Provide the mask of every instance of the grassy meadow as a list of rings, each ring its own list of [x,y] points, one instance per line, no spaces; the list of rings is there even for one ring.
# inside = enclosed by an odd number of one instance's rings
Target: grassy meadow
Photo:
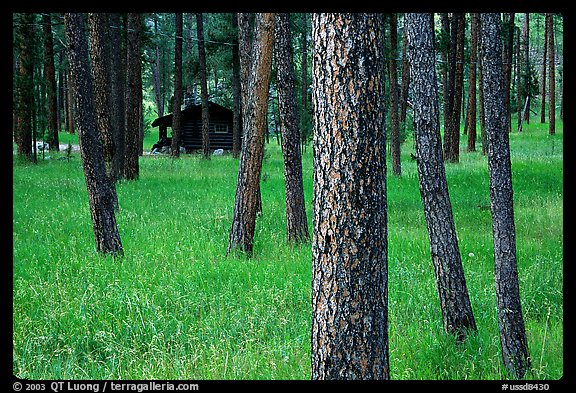
[[[262,184],[263,215],[257,221],[253,258],[225,254],[232,217],[238,164],[229,154],[203,161],[198,155],[184,155],[175,160],[165,156],[141,156],[139,180],[117,184],[120,207],[117,219],[126,257],[116,260],[96,254],[86,191],[79,153],[70,160],[56,160],[63,152],[35,165],[13,161],[13,374],[19,378],[44,379],[310,379],[311,281],[311,243],[293,247],[286,244],[283,166],[282,153],[274,137],[266,147]],[[507,378],[502,366],[496,314],[491,219],[489,207],[489,184],[486,158],[481,152],[466,153],[466,136],[461,138],[460,163],[445,166],[465,273],[479,332],[459,346],[443,330],[418,183],[412,138],[402,146],[402,177],[387,177],[389,252],[389,347],[391,379],[407,380],[495,380]],[[532,363],[529,379],[560,379],[563,371],[563,124],[557,121],[557,135],[548,136],[548,125],[533,120],[521,133],[510,134],[520,290]],[[305,197],[310,228],[312,216],[312,148],[303,157]],[[75,138],[63,133],[60,138],[66,142]],[[150,136],[145,145],[148,150],[155,140]]]

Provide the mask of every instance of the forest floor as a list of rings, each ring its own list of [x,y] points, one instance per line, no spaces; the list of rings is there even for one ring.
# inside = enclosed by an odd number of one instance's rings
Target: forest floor
[[[197,155],[181,155],[180,160],[151,155],[140,161],[140,180],[120,182],[117,186],[120,208],[116,216],[126,256],[119,260],[95,254],[94,239],[81,160],[41,160],[35,165],[13,160],[13,375],[35,380],[58,379],[170,379],[286,379],[309,380],[311,376],[311,243],[291,247],[286,243],[283,162],[281,149],[273,139],[266,147],[261,188],[263,213],[257,220],[253,258],[226,254],[234,202],[238,163],[230,154],[203,160]],[[411,136],[402,146],[402,176],[387,176],[388,234],[389,336],[390,377],[397,380],[508,380],[502,365],[497,322],[491,218],[489,210],[480,208],[490,204],[487,161],[478,142],[476,152],[466,153],[466,136],[461,137],[460,163],[445,165],[463,265],[478,330],[461,345],[444,333],[415,163],[410,158],[414,143]],[[522,133],[510,133],[519,280],[532,368],[527,379],[555,381],[564,375],[563,294],[563,124],[559,120],[555,137],[547,134],[547,124],[527,123]],[[313,149],[309,147],[303,157],[303,177],[308,225],[312,227]]]

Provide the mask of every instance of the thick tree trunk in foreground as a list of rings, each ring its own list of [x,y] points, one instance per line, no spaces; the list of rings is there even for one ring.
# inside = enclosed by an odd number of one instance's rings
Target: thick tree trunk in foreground
[[[286,222],[288,242],[301,242],[309,239],[309,234],[305,206],[302,173],[302,161],[300,147],[299,121],[297,117],[296,102],[294,94],[295,89],[294,82],[294,67],[289,13],[278,14],[276,22],[275,39],[279,111],[282,136],[282,149],[284,157],[284,168],[286,203]]]
[[[387,230],[384,92],[385,64],[383,49],[383,22],[381,14],[312,14],[313,68],[314,140],[314,217],[312,283],[312,379],[389,379],[387,285]]]
[[[125,115],[125,70],[123,58],[123,41],[119,32],[121,31],[121,22],[119,13],[113,13],[109,14],[110,27],[114,27],[109,34],[110,43],[111,79],[111,96],[110,119],[110,125],[114,142],[115,152],[112,164],[111,177],[116,181],[122,178],[123,174],[125,158],[125,134],[126,130]]]
[[[97,121],[94,102],[94,91],[89,63],[88,48],[88,40],[86,36],[82,14],[78,13],[67,14],[65,16],[65,26],[68,48],[71,82],[76,93],[77,125],[82,161],[87,188],[91,215],[96,243],[96,250],[101,253],[117,256],[124,254],[116,222],[112,194],[112,187],[106,172],[102,147],[97,132]]]
[[[32,26],[34,23],[34,14],[25,13],[19,15],[19,25],[17,29],[19,44],[19,68],[16,83],[17,90],[15,97],[16,124],[15,135],[15,141],[17,145],[17,156],[29,161],[33,161],[32,148],[32,136],[33,132],[32,123],[32,118],[34,109],[33,56],[33,33]]]
[[[510,97],[512,77],[513,59],[514,28],[514,23],[515,13],[503,13],[503,65],[505,80],[505,100],[508,132],[511,132],[512,128],[511,119],[511,104]]]
[[[437,283],[437,287],[443,319],[443,324],[446,332],[456,335],[458,340],[463,340],[468,330],[477,330],[470,302],[460,255],[444,167],[440,134],[439,113],[436,82],[434,38],[432,27],[432,14],[416,14],[408,13],[406,17],[406,31],[408,39],[408,56],[410,67],[410,75],[419,82],[411,85],[411,95],[413,99],[413,119],[416,143],[417,166],[421,194],[430,242],[430,247]]]
[[[522,378],[531,366],[521,305],[516,256],[516,247],[514,219],[512,178],[509,143],[509,135],[507,131],[504,101],[504,80],[501,62],[502,54],[500,14],[496,13],[482,14],[482,53],[484,64],[484,92],[488,149],[488,165],[490,181],[490,192],[495,264],[495,273],[498,319],[503,360],[506,370],[515,377]]]
[[[266,121],[271,70],[275,14],[271,13],[256,14],[255,28],[256,32],[252,53],[252,65],[247,88],[247,98],[243,105],[247,105],[244,109],[243,130],[244,140],[242,144],[242,151],[240,160],[234,209],[234,214],[227,252],[228,253],[237,249],[251,256],[253,249],[253,240],[260,196],[260,188],[259,184],[264,150],[263,140],[266,127]]]

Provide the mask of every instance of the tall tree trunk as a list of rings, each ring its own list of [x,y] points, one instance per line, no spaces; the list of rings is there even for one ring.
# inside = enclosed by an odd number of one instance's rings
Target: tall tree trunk
[[[407,49],[407,42],[406,35],[404,32],[403,37],[402,62],[402,74],[400,96],[400,116],[399,120],[404,130],[406,119],[407,109],[408,105],[409,87],[410,81],[409,66],[406,53]]]
[[[108,15],[104,13],[90,13],[88,16],[88,22],[90,34],[90,56],[92,67],[92,72],[94,92],[94,101],[97,125],[97,130],[102,144],[103,154],[106,169],[106,173],[109,179],[112,202],[115,208],[119,207],[112,171],[112,164],[115,153],[114,141],[112,131],[110,114],[111,104],[111,71],[109,42],[107,34],[109,27]]]
[[[468,107],[467,121],[468,139],[468,152],[472,152],[476,151],[476,115],[477,111],[476,94],[476,80],[477,58],[477,38],[479,14],[477,13],[472,13],[470,47],[470,59],[469,82]]]
[[[236,34],[233,39],[232,54],[232,79],[233,101],[233,144],[232,155],[235,159],[239,158],[241,143],[241,112],[242,110],[240,84],[240,64],[238,35]],[[238,18],[237,13],[232,13],[232,23],[233,29],[238,29]]]
[[[51,20],[51,15],[46,13],[42,15],[44,43],[44,70],[47,90],[48,122],[48,142],[51,151],[59,151],[58,124],[57,94],[55,68],[54,63],[53,42]]]
[[[254,27],[251,21],[253,14],[247,13],[238,13],[238,30],[240,71],[241,105],[242,141],[242,145],[245,143],[246,137],[245,131],[249,117],[250,117],[248,100],[250,71],[253,63],[253,47]],[[262,210],[262,205],[260,189],[260,182],[258,179],[256,194],[257,194],[256,203],[256,207],[257,214],[261,214]],[[264,136],[261,143],[264,144]],[[240,152],[244,151],[243,146]]]
[[[432,28],[432,14],[416,14],[408,13],[406,17],[406,33],[409,41],[408,52],[411,76],[419,82],[412,85],[413,109],[417,164],[421,197],[427,224],[432,259],[436,276],[437,287],[445,332],[456,335],[458,341],[463,340],[469,330],[476,331],[476,325],[470,302],[459,249],[444,166],[440,134],[439,111],[436,82],[434,35]]]
[[[505,100],[508,131],[512,132],[511,115],[511,104],[510,99],[512,75],[513,55],[514,31],[515,27],[514,23],[515,13],[504,13],[503,33],[504,37],[503,44],[503,62],[505,81]]]
[[[125,90],[126,79],[124,53],[123,47],[125,47],[122,37],[122,27],[120,14],[112,12],[109,16],[109,23],[112,28],[109,30],[110,50],[110,60],[111,64],[110,71],[110,86],[111,94],[110,98],[111,102],[110,111],[110,124],[115,151],[112,163],[111,176],[116,182],[123,177],[125,158],[126,111]]]
[[[271,74],[272,50],[274,34],[274,27],[275,13],[258,13],[255,19],[255,39],[252,52],[251,70],[247,90],[248,95],[245,102],[243,128],[244,140],[242,144],[242,151],[240,160],[232,225],[227,252],[229,253],[237,249],[252,256],[256,216],[258,209],[260,176],[264,149],[263,140],[266,124],[267,107]]]
[[[76,93],[77,119],[77,125],[83,169],[87,187],[90,209],[96,243],[96,249],[99,253],[117,256],[123,255],[123,250],[116,222],[112,194],[112,187],[106,172],[102,147],[97,132],[97,122],[94,101],[94,91],[89,61],[88,46],[88,40],[86,36],[82,14],[78,13],[66,13],[64,17],[69,59],[71,82]]]
[[[65,102],[64,98],[65,94],[64,83],[63,60],[63,54],[65,50],[61,49],[58,54],[58,64],[59,62],[58,70],[58,78],[57,101],[57,128],[59,133],[62,129],[62,124],[64,113],[65,113],[64,108],[64,102]]]
[[[484,94],[483,83],[483,69],[482,44],[482,40],[479,36],[478,43],[478,57],[477,55],[478,63],[478,72],[479,94],[479,104],[480,126],[481,133],[482,153],[485,156],[487,153],[487,148],[485,118]],[[482,20],[480,17],[479,22],[478,30],[479,34],[482,30]]]
[[[547,14],[548,35],[548,57],[549,61],[548,65],[549,77],[548,83],[549,99],[549,134],[554,136],[555,132],[555,50],[554,43],[555,39],[554,37],[553,14]]]
[[[172,157],[180,157],[180,150],[182,130],[182,121],[181,107],[183,94],[182,87],[182,61],[183,31],[183,17],[182,13],[175,13],[175,34],[174,81],[174,94],[173,107],[172,130],[172,151],[171,153]]]
[[[314,145],[314,216],[312,282],[312,379],[389,379],[388,333],[387,264],[387,230],[384,93],[385,63],[383,49],[383,36],[384,24],[381,14],[312,14],[313,63]]]
[[[306,147],[308,135],[307,124],[304,120],[308,118],[307,101],[308,94],[307,69],[307,35],[308,31],[307,26],[307,20],[308,18],[307,13],[303,13],[302,16],[303,28],[301,38],[301,79],[302,83],[301,88],[301,98],[302,110],[300,119],[301,123],[300,129],[302,152],[306,152]]]
[[[126,106],[125,159],[124,178],[127,180],[135,180],[139,178],[139,158],[138,154],[140,113],[139,112],[139,100],[141,100],[141,89],[139,90],[141,83],[140,41],[141,14],[137,13],[128,13],[127,18],[127,61],[126,65],[127,73]]]
[[[388,65],[390,85],[390,124],[391,128],[390,132],[391,142],[392,170],[393,175],[400,176],[401,174],[400,149],[400,133],[398,96],[397,69],[397,14],[393,13],[389,15],[390,39],[390,49]]]
[[[444,135],[446,135],[447,130],[449,130],[451,101],[453,92],[452,85],[452,77],[450,73],[452,61],[451,54],[451,44],[450,21],[448,13],[441,13],[441,24],[442,40],[440,44],[441,48],[442,60],[441,74],[442,80],[443,104],[443,121]]]
[[[153,83],[158,117],[164,116],[164,104],[162,96],[161,79],[161,74],[160,52],[159,47],[157,42],[154,49],[154,61],[151,65],[152,71]],[[158,19],[155,13],[154,20],[154,33],[158,35]]]
[[[517,102],[517,118],[518,130],[520,130],[522,122],[522,108],[524,100],[523,99],[523,85],[521,73],[522,56],[522,52],[520,48],[520,35],[517,31],[516,36],[516,51],[515,78],[516,82]]]
[[[449,138],[451,138],[447,151],[446,160],[450,162],[459,162],[460,125],[462,104],[463,88],[464,50],[464,13],[455,13],[453,16],[453,22],[452,31],[456,30],[455,57],[454,92],[452,104],[452,112],[450,116],[451,123],[449,128],[451,128]]]
[[[523,69],[523,98],[528,109],[523,111],[523,118],[526,123],[529,124],[530,118],[530,103],[531,99],[530,86],[530,76],[531,78],[530,69],[529,42],[529,13],[524,13],[524,21],[522,33]],[[520,127],[519,131],[522,131],[522,128]]]
[[[202,121],[202,139],[203,159],[210,159],[209,121],[208,98],[207,81],[206,56],[205,52],[204,37],[203,21],[201,13],[197,13],[196,16],[197,26],[198,46],[201,82]],[[216,86],[217,81],[215,83]]]
[[[277,14],[275,32],[275,54],[277,70],[278,100],[282,138],[282,148],[284,159],[284,168],[286,203],[286,217],[287,239],[290,243],[306,241],[310,238],[309,234],[305,206],[302,173],[302,158],[301,160],[299,125],[295,99],[294,72],[292,42],[292,35],[290,27],[290,15],[286,13]]]
[[[530,360],[522,312],[519,289],[514,221],[512,177],[509,144],[509,135],[506,128],[506,119],[503,88],[504,80],[501,62],[502,58],[501,25],[500,14],[496,13],[481,14],[482,22],[483,57],[485,62],[484,83],[488,148],[488,164],[490,183],[490,195],[494,246],[496,290],[499,327],[503,361],[507,371],[516,378],[523,378],[530,367]]]
[[[68,117],[68,121],[67,126],[68,133],[73,134],[75,133],[75,128],[74,124],[75,120],[75,100],[73,86],[70,80],[70,68],[68,65],[67,79],[68,83],[67,84],[68,89],[67,90]]]
[[[545,25],[544,38],[543,51],[541,73],[541,101],[540,122],[545,124],[546,114],[546,94],[547,64],[548,41],[549,35],[547,19],[546,18]]]
[[[16,96],[16,112],[17,124],[15,139],[17,146],[17,156],[29,161],[33,161],[32,146],[32,139],[33,131],[32,118],[34,110],[33,53],[33,32],[32,27],[35,22],[35,15],[30,13],[25,13],[18,15],[19,23],[17,30],[19,48],[19,70],[16,82],[17,89]]]

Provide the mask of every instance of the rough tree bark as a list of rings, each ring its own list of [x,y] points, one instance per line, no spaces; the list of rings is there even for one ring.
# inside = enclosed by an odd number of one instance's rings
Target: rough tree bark
[[[92,71],[94,91],[94,100],[96,115],[98,132],[102,146],[107,175],[111,184],[111,192],[112,202],[117,210],[119,206],[112,171],[112,165],[115,153],[115,148],[111,125],[110,108],[111,110],[111,90],[110,57],[109,42],[107,34],[109,22],[107,14],[103,13],[90,13],[88,16],[88,23],[90,34],[90,56],[92,67]]]
[[[172,137],[171,156],[176,158],[180,156],[180,142],[182,131],[182,118],[181,109],[183,93],[182,84],[182,57],[183,35],[183,17],[182,13],[175,13],[175,40],[174,63],[174,95],[173,104]]]
[[[418,14],[408,13],[406,17],[406,32],[408,39],[408,56],[411,76],[419,82],[411,85],[411,95],[413,99],[413,119],[416,143],[417,166],[421,196],[425,214],[432,258],[445,331],[456,336],[459,341],[463,340],[469,330],[476,331],[476,325],[470,302],[459,249],[444,166],[441,142],[435,66],[434,33],[432,27],[432,14]]]
[[[68,49],[71,82],[76,93],[77,125],[82,162],[87,188],[91,215],[96,243],[96,250],[100,253],[116,256],[123,256],[123,250],[116,222],[112,194],[112,187],[106,172],[102,147],[97,133],[97,121],[94,102],[94,90],[89,60],[88,47],[88,40],[86,36],[82,14],[78,13],[66,13],[64,17]]]
[[[453,16],[451,31],[453,48],[455,52],[452,67],[454,67],[453,96],[451,110],[448,135],[445,130],[445,140],[444,151],[445,159],[449,162],[459,162],[460,125],[463,87],[464,51],[464,13],[455,13]]]
[[[302,173],[302,163],[300,147],[300,137],[295,96],[293,55],[292,44],[292,35],[290,27],[290,17],[288,13],[277,14],[275,33],[275,54],[277,70],[277,80],[278,100],[282,138],[282,148],[284,159],[284,168],[286,203],[286,217],[287,239],[290,243],[306,241],[310,238],[309,234],[305,206]]]
[[[240,160],[234,209],[234,213],[227,252],[238,250],[252,256],[256,216],[260,197],[260,188],[259,184],[264,150],[263,140],[266,127],[266,121],[271,70],[275,14],[271,13],[257,13],[255,23],[255,40],[253,44],[251,67],[247,89],[247,98],[244,104],[243,132],[244,138]]]
[[[547,63],[548,41],[549,33],[547,19],[548,17],[546,13],[545,21],[544,42],[543,47],[543,51],[541,73],[541,101],[540,122],[545,124],[546,114],[546,95]]]
[[[494,248],[496,289],[498,321],[503,361],[506,369],[513,377],[522,378],[530,367],[530,358],[528,349],[521,304],[516,256],[516,247],[514,219],[512,177],[509,143],[509,134],[506,127],[506,116],[504,108],[504,79],[502,67],[501,21],[498,13],[482,13],[482,53],[484,64],[484,91],[488,153],[488,166],[490,182],[490,193]]]
[[[384,94],[385,63],[383,49],[383,36],[384,24],[381,14],[316,14],[312,15],[314,136],[314,215],[312,281],[312,379],[389,379],[387,284],[387,236],[385,119]]]
[[[197,13],[196,16],[197,28],[198,46],[201,82],[201,92],[202,114],[202,137],[203,159],[210,159],[209,123],[208,99],[207,80],[206,58],[204,40],[203,18],[201,13]]]

